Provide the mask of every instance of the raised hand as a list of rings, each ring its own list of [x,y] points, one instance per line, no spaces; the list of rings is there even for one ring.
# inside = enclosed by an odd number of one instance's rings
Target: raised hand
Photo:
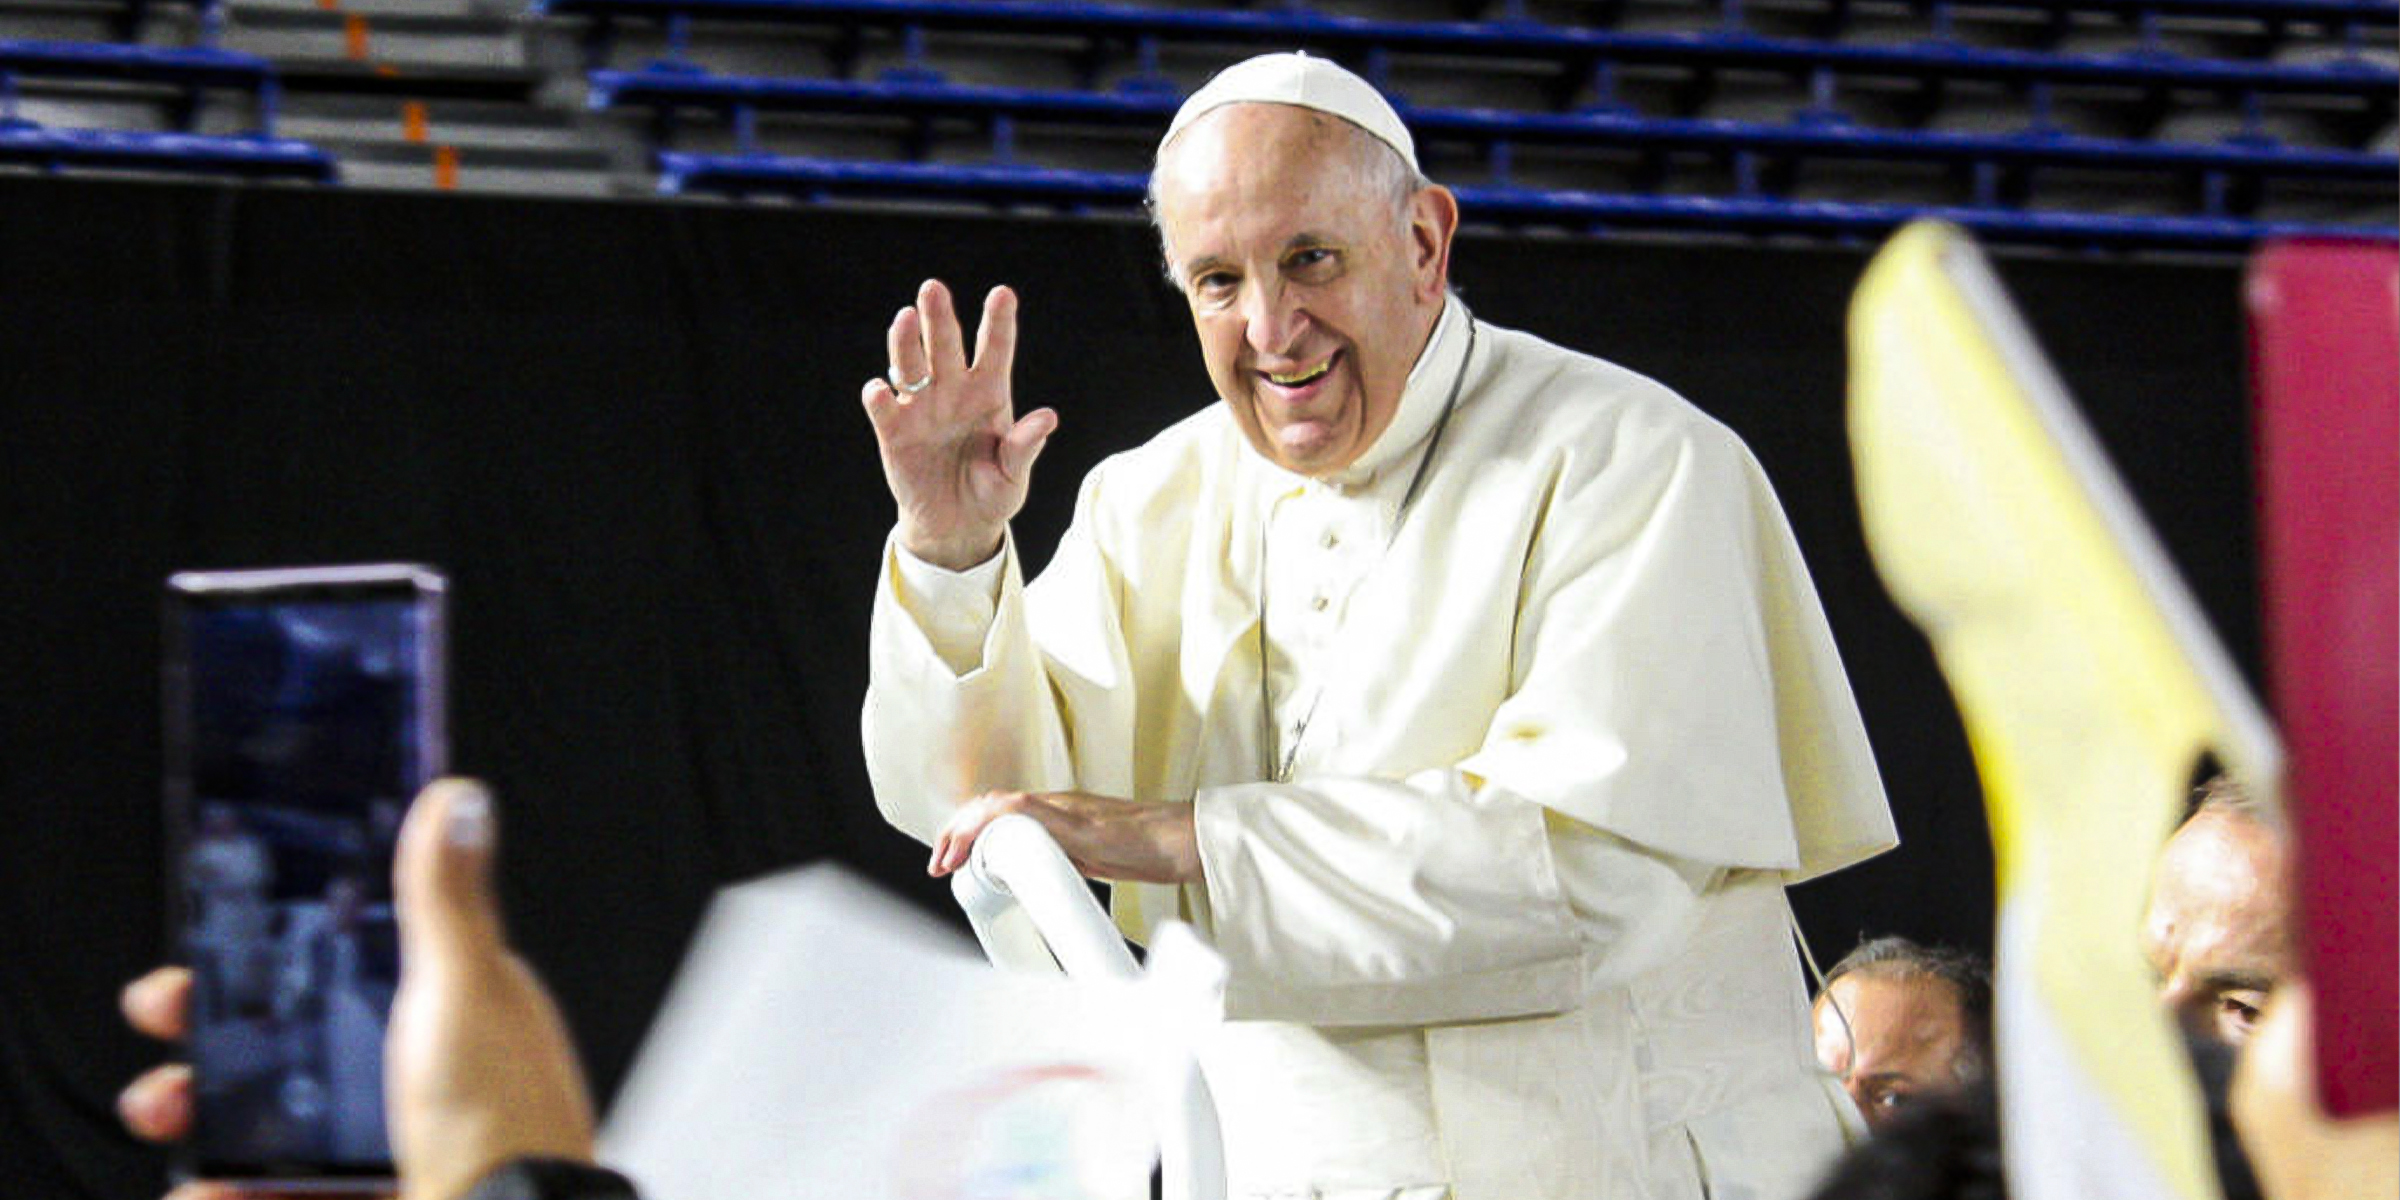
[[[920,287],[916,304],[899,311],[886,334],[890,375],[866,383],[861,398],[876,433],[886,479],[898,506],[898,535],[901,545],[922,560],[957,571],[978,564],[997,552],[1007,524],[1025,502],[1030,469],[1058,420],[1047,407],[1016,418],[1010,380],[1016,340],[1016,296],[1006,287],[994,288],[986,297],[972,362],[966,357],[963,330],[947,287],[930,279]]]

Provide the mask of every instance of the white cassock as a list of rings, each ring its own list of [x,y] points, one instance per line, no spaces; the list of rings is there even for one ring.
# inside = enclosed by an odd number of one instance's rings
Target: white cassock
[[[1084,791],[1194,806],[1205,883],[1114,887],[1117,921],[1137,940],[1160,918],[1195,922],[1229,962],[1228,1026],[1205,1060],[1222,1115],[1236,1196],[1771,1200],[1803,1194],[1844,1143],[1845,1102],[1817,1070],[1782,885],[1854,863],[1896,843],[1863,729],[1803,563],[1762,471],[1734,435],[1650,379],[1473,318],[1452,297],[1383,437],[1341,477],[1312,482],[1258,456],[1219,403],[1093,470],[1052,564],[1026,586],[1013,543],[983,568],[945,573],[888,546],[874,616],[864,743],[880,810],[898,828],[927,841],[958,802],[987,789]]]

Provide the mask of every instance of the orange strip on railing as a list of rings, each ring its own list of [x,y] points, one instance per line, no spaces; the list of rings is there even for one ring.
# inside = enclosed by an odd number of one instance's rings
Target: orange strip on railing
[[[402,105],[403,136],[405,141],[412,144],[421,144],[428,140],[428,114],[426,105],[420,101],[408,101]]]
[[[452,190],[456,189],[459,160],[458,150],[454,146],[443,145],[435,148],[433,154],[433,182],[437,190]]]
[[[363,15],[351,14],[346,17],[344,22],[345,50],[347,58],[353,61],[364,61],[368,56],[368,21]]]

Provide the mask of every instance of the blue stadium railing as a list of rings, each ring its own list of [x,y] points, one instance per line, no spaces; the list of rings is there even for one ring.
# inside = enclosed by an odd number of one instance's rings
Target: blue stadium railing
[[[1806,77],[1821,91],[1840,78],[1895,78],[1933,84],[1960,78],[2028,85],[2097,85],[2219,93],[2245,105],[2261,95],[2336,96],[2389,112],[2400,85],[2400,71],[2354,54],[2308,64],[2188,57],[2153,49],[2104,56],[1981,47],[1935,38],[1911,44],[1862,44],[1760,35],[1738,28],[1701,32],[1651,33],[1509,21],[1417,22],[1330,15],[1304,10],[1154,9],[1045,0],[534,0],[535,12],[594,19],[595,52],[604,54],[611,22],[631,17],[666,24],[672,53],[679,53],[692,19],[801,22],[846,27],[869,25],[909,31],[959,29],[1131,39],[1141,60],[1154,60],[1157,39],[1262,44],[1358,53],[1369,78],[1383,84],[1383,55],[1409,51],[1535,59],[1596,71],[1605,98],[1609,68],[1637,64],[1701,71],[1770,70]],[[912,58],[921,39],[908,37]]]
[[[1731,162],[1741,196],[1758,197],[1761,167],[1794,159],[1839,158],[1940,163],[1972,171],[1977,206],[1990,207],[2028,186],[2023,176],[2043,168],[2069,167],[2175,175],[2200,182],[2201,215],[2225,217],[2233,189],[2279,180],[2320,179],[2400,184],[2400,157],[2387,153],[2281,145],[2263,140],[2193,143],[2087,137],[2052,129],[1980,134],[1894,130],[1820,120],[1781,123],[1635,116],[1609,112],[1565,114],[1402,106],[1402,116],[1421,139],[1468,141],[1482,150],[1495,182],[1506,183],[1509,148],[1518,143],[1572,144],[1651,152],[1705,152]],[[1125,125],[1163,131],[1181,96],[1151,90],[1105,92],[991,87],[919,80],[853,81],[716,75],[668,63],[637,69],[591,71],[589,103],[594,109],[643,109],[669,116],[686,107],[720,111],[732,121],[741,151],[755,152],[755,113],[762,109],[898,116],[927,120],[968,115],[989,123],[995,162],[1009,161],[1015,119]]]
[[[0,39],[0,71],[14,74],[158,82],[198,88],[221,87],[256,91],[272,88],[274,71],[268,60],[253,54],[207,46],[175,47],[99,42]]]
[[[10,116],[20,78],[58,78],[154,84],[177,92],[182,98],[176,124],[188,128],[204,93],[214,89],[247,92],[256,103],[258,133],[271,133],[280,92],[272,63],[257,55],[211,47],[169,47],[107,43],[0,39],[0,116]]]
[[[1934,211],[1992,235],[2072,244],[2230,246],[2269,234],[2305,231],[2389,238],[2388,228],[2304,225],[2254,219],[2262,187],[2299,180],[2354,189],[2373,207],[2400,187],[2400,161],[2388,152],[2281,144],[2267,133],[2262,97],[2292,94],[2363,116],[2366,127],[2389,123],[2400,72],[2352,52],[2314,63],[2184,57],[2161,50],[2150,35],[2160,13],[2304,23],[2355,49],[2359,31],[2393,24],[2391,0],[1975,0],[1975,5],[2054,13],[2110,12],[2143,23],[2143,49],[2104,56],[1976,47],[1945,37],[1949,0],[1923,0],[1934,36],[1909,44],[1858,44],[1758,35],[1741,28],[1741,0],[1719,0],[1723,30],[1693,33],[1633,33],[1505,19],[1477,23],[1398,21],[1322,15],[1295,4],[1238,9],[1168,8],[1023,0],[534,0],[538,12],[586,17],[596,66],[589,73],[592,107],[646,109],[654,115],[662,191],[907,197],[1118,208],[1139,197],[1138,179],[1016,165],[1012,146],[1018,121],[1159,128],[1183,94],[1156,69],[1162,44],[1268,44],[1339,53],[1374,79],[1387,79],[1394,54],[1421,51],[1551,61],[1585,103],[1577,111],[1527,112],[1401,106],[1422,139],[1463,143],[1481,152],[1491,182],[1459,189],[1475,220],[1597,227],[1693,227],[1846,236]],[[692,21],[777,21],[897,32],[902,61],[876,79],[773,79],[711,74],[684,61]],[[988,165],[781,159],[756,154],[756,114],[767,109],[984,121],[993,142]],[[1078,36],[1116,49],[1114,89],[1017,89],[950,84],[925,56],[927,30]],[[1714,154],[1731,168],[1734,195],[1717,197],[1549,192],[1513,184],[1509,168],[1515,147],[1534,144],[1593,146],[1641,155]],[[1787,123],[1642,116],[1614,99],[1619,66],[1664,64],[1699,73],[1772,70],[1806,80],[1810,98]],[[1844,116],[1837,92],[1850,79],[1900,79],[1935,94],[1953,78],[2016,85],[2026,98],[2021,130],[1972,134],[1871,127]],[[1972,199],[1955,208],[1803,201],[1774,195],[1782,167],[1832,157],[1936,164],[1965,174]],[[2050,120],[2053,89],[2101,85],[2240,114],[2235,134],[2207,143],[2093,137],[2066,132]],[[2172,176],[2190,182],[2190,212],[2168,215],[2062,214],[2025,203],[2041,173],[2059,169]],[[669,58],[628,72],[604,67],[615,23],[626,18],[665,24]],[[686,108],[719,111],[733,121],[738,154],[681,154],[670,144],[677,113]],[[854,75],[855,61],[836,61],[836,74]]]
[[[222,136],[120,130],[43,127],[26,121],[0,119],[0,162],[49,170],[84,169],[202,174],[329,183],[338,179],[338,167],[330,154],[308,143],[287,139],[247,136]]]
[[[1465,220],[1503,224],[1537,224],[1593,231],[1666,228],[1735,233],[1793,232],[1867,240],[1913,219],[1942,218],[1998,240],[2047,243],[2087,249],[2178,248],[2236,250],[2268,237],[2325,237],[2390,242],[2397,236],[2390,230],[2211,217],[2148,217],[1757,198],[1627,195],[1468,186],[1456,189]],[[776,156],[661,153],[657,157],[665,190],[671,193],[776,194],[815,200],[862,198],[952,199],[974,203],[1044,203],[1072,210],[1125,209],[1139,204],[1147,181],[1143,175],[1015,166],[842,162]]]
[[[2391,0],[1954,0],[1914,0],[1914,6],[1934,15],[1953,7],[2059,14],[2107,15],[2136,20],[2144,16],[2200,17],[2268,23],[2303,22],[2330,26],[2392,24],[2400,17],[2400,5]],[[1492,8],[1496,20],[1523,19],[1528,15],[1523,0],[1504,0]],[[1825,15],[1837,21],[1849,16],[1849,0],[1825,0]],[[1594,8],[1605,8],[1624,0],[1589,0]],[[1742,0],[1719,0],[1720,8],[1737,9]]]
[[[2296,26],[2311,26],[2329,35],[2320,39],[2356,52],[2386,40],[2400,20],[2400,4],[2392,0],[1911,0],[1910,7],[1922,13],[1935,39],[1950,37],[1960,8],[1982,12],[2009,11],[2043,17],[2054,40],[2076,27],[2073,17],[2107,17],[2132,26],[2141,34],[2140,50],[2164,52],[2163,35],[2170,25],[2198,17],[2222,26],[2246,26],[2276,36]],[[1815,23],[1826,33],[1839,33],[1856,13],[1849,0],[1827,0]],[[1726,28],[1742,26],[1744,0],[1717,0]],[[1596,0],[1604,5],[1622,0]]]
[[[273,135],[280,91],[273,64],[256,55],[209,46],[171,47],[114,43],[0,39],[0,162],[49,170],[105,169],[207,174],[333,182],[339,169],[331,154],[305,143]],[[75,128],[39,124],[20,116],[18,98],[22,80],[98,81],[155,85],[169,96],[171,131]],[[245,94],[253,104],[251,132],[218,136],[193,131],[205,95],[219,90]]]

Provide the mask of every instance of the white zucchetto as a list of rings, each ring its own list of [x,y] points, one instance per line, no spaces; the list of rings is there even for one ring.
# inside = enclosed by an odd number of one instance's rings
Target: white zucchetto
[[[1228,104],[1254,102],[1287,104],[1327,113],[1353,123],[1397,151],[1412,173],[1419,171],[1412,137],[1390,104],[1370,83],[1339,65],[1298,51],[1259,55],[1224,69],[1188,98],[1175,115],[1160,144],[1160,153],[1185,127],[1209,111]]]

